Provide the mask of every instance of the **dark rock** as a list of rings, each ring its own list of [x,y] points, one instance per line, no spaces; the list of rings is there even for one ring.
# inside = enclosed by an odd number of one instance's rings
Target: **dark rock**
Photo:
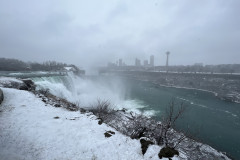
[[[22,82],[23,80],[23,85],[22,85],[18,88],[21,90],[30,90],[28,91],[32,90],[35,90],[36,88],[36,87],[33,81],[29,79],[23,79]]]
[[[80,113],[86,113],[86,110],[82,108],[78,109],[80,110]]]
[[[28,86],[24,84],[20,86],[19,89],[20,90],[29,90]]]
[[[25,85],[30,89],[28,90],[35,90],[36,87],[33,81],[29,79],[24,79],[21,81],[23,81]]]
[[[153,142],[143,139],[140,140],[142,152],[143,156],[146,152],[149,146],[150,145],[155,144]]]
[[[116,133],[112,131],[108,131],[104,133],[105,137],[109,138],[110,137]]]
[[[103,122],[104,121],[100,118],[97,119],[99,120],[98,123],[100,126]]]
[[[28,86],[30,86],[34,85],[34,82],[32,80],[28,79],[23,79],[22,81]]]
[[[107,132],[103,134],[106,135],[104,136],[108,138],[112,136],[112,135]]]
[[[179,152],[173,148],[169,147],[165,147],[161,149],[158,155],[160,159],[164,158],[162,157],[169,158],[169,160],[171,160],[171,158],[175,155],[179,155]]]
[[[57,116],[55,117],[54,118],[54,119],[58,119],[61,118]]]
[[[4,99],[3,91],[0,89],[0,105]]]
[[[56,104],[53,106],[57,107],[61,107],[61,105],[60,104]]]

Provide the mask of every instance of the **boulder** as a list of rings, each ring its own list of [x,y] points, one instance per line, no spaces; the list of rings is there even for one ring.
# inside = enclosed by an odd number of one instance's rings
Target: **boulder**
[[[24,84],[20,86],[19,89],[20,90],[28,90],[28,89],[27,85]]]
[[[108,138],[115,134],[116,133],[112,131],[108,131],[104,133],[105,137]]]
[[[174,157],[174,155],[178,155],[179,157],[179,152],[173,148],[169,147],[165,147],[161,149],[158,155],[161,160],[164,156],[164,158],[169,158],[169,160],[171,160],[172,157]]]
[[[103,122],[103,120],[101,118],[96,118],[99,120],[98,123],[100,126]]]
[[[24,79],[22,80],[24,84],[25,85],[23,85],[18,89],[23,90],[35,90],[36,88],[36,87],[33,81],[29,79]]]
[[[142,139],[140,140],[142,152],[143,156],[146,152],[149,146],[150,145],[154,144],[154,143],[148,140]]]
[[[57,107],[61,107],[61,105],[60,104],[56,104],[53,106]]]

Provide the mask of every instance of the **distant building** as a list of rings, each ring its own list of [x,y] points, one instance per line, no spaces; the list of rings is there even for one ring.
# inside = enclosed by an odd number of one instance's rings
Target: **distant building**
[[[122,59],[119,59],[119,66],[123,66],[123,64]]]
[[[202,68],[203,64],[204,63],[195,63],[194,66],[201,66]]]
[[[147,67],[148,65],[148,60],[144,60],[144,66]]]
[[[109,62],[108,65],[108,67],[115,67],[116,65],[116,63]]]
[[[135,66],[141,66],[141,61],[140,60],[136,58],[135,61]]]
[[[150,66],[154,66],[154,56],[152,54],[150,57]]]

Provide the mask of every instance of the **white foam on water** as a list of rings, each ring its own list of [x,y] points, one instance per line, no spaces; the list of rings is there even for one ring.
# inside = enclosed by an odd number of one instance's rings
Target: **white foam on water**
[[[226,111],[223,112],[229,113],[230,113],[230,112],[226,110]]]
[[[191,104],[192,105],[198,106],[204,108],[213,109],[204,105],[195,103],[192,101],[179,97],[176,98],[187,102]]]
[[[178,99],[189,102],[190,104],[204,108],[207,108],[211,110],[217,110],[215,111],[226,112],[224,113],[229,114],[234,117],[239,117],[235,114],[234,114],[231,112],[227,110],[216,109],[215,107],[215,109],[213,108],[208,107],[204,105],[195,103],[189,100],[179,97],[177,97]]]

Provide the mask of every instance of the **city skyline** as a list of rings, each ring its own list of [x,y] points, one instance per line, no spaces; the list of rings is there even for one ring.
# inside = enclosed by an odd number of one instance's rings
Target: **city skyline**
[[[127,63],[121,58],[119,59],[115,62],[108,62],[108,66],[121,66],[119,67],[126,66],[136,66],[140,67],[138,66],[149,67],[160,66],[164,66],[168,67],[169,65],[169,58],[170,52],[168,51],[164,54],[168,56],[164,57],[163,56],[163,60],[165,57],[165,65],[164,63],[159,65],[155,65],[155,57],[154,55],[150,55],[149,57],[149,61],[148,59],[141,59],[137,57],[138,58],[132,59],[135,60],[131,63]],[[189,66],[204,66],[206,65],[204,63],[200,62],[196,62]],[[185,66],[183,65],[171,65],[174,66]],[[227,65],[225,64],[217,64],[220,65]],[[152,59],[152,64],[150,63],[151,61]],[[207,64],[206,64],[207,67],[209,65]],[[187,64],[186,66],[188,66]]]

